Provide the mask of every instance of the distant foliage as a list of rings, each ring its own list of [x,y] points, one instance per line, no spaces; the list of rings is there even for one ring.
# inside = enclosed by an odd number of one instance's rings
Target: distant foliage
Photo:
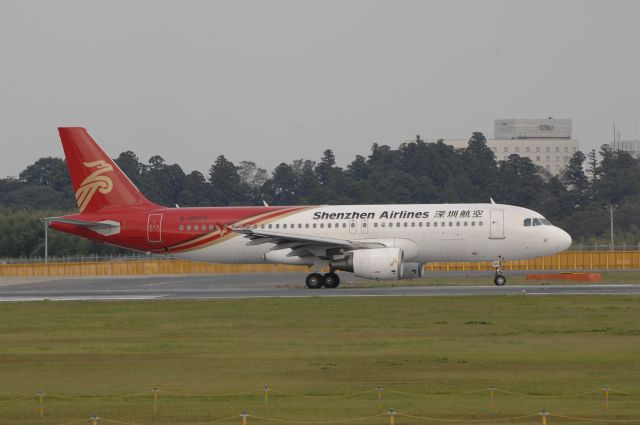
[[[122,152],[114,161],[150,200],[169,207],[244,205],[261,205],[263,200],[273,205],[431,203],[488,202],[491,197],[497,202],[523,206],[539,211],[552,221],[569,230],[575,240],[587,243],[608,238],[609,218],[605,205],[616,204],[615,232],[617,241],[631,243],[640,241],[640,222],[636,213],[640,210],[640,161],[625,152],[613,150],[608,144],[587,154],[575,152],[562,176],[553,176],[527,159],[514,154],[506,160],[496,161],[494,153],[487,146],[484,134],[472,133],[467,149],[456,149],[441,142],[427,143],[419,137],[394,149],[387,145],[373,144],[369,156],[358,155],[345,168],[338,166],[333,150],[326,149],[318,161],[300,159],[289,163],[281,163],[270,173],[247,160],[237,165],[220,155],[205,174],[195,170],[186,174],[178,164],[168,164],[157,154],[143,164],[132,151]],[[39,218],[76,211],[74,195],[64,159],[42,157],[14,178],[0,178],[0,257],[31,256],[43,255],[43,233]],[[115,248],[98,245],[52,231],[51,252],[60,255],[103,253],[116,252]]]

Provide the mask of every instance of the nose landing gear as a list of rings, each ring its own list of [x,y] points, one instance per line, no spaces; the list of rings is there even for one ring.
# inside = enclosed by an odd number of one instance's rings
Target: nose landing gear
[[[495,273],[494,282],[496,286],[502,286],[506,284],[506,278],[502,273],[501,266],[502,268],[502,261],[500,260],[495,260],[497,261],[493,261],[493,266],[495,270]]]
[[[332,289],[338,287],[340,283],[340,279],[338,275],[334,272],[330,272],[323,275],[316,273],[312,273],[308,275],[305,281],[306,286],[311,289],[318,289],[324,286],[324,287]]]

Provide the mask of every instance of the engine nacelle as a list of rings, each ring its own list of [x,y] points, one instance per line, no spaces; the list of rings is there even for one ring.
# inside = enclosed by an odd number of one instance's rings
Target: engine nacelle
[[[353,272],[356,276],[368,279],[382,280],[401,279],[402,275],[404,259],[403,251],[399,248],[376,248],[374,249],[361,249],[353,252],[352,261]]]
[[[403,265],[402,276],[403,279],[411,279],[422,278],[424,271],[424,265],[421,263],[409,263],[405,262]]]

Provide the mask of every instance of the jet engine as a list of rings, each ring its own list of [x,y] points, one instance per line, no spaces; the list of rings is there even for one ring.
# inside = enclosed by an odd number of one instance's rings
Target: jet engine
[[[402,279],[414,279],[423,277],[424,267],[423,263],[404,263],[402,271]]]
[[[351,258],[352,271],[356,276],[368,279],[382,280],[401,279],[402,275],[404,259],[403,251],[399,248],[376,248],[374,249],[363,249],[354,251]]]

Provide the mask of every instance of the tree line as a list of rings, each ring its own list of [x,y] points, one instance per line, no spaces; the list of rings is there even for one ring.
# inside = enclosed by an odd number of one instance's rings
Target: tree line
[[[576,242],[587,244],[609,240],[609,212],[604,208],[614,204],[616,241],[636,244],[640,241],[640,160],[605,144],[597,151],[574,153],[562,175],[552,175],[527,158],[514,154],[498,162],[482,133],[473,133],[465,149],[456,149],[442,142],[426,142],[417,136],[415,141],[401,144],[397,149],[374,143],[368,156],[358,155],[345,167],[338,166],[333,152],[327,148],[318,161],[302,159],[280,164],[270,173],[247,160],[236,164],[219,155],[206,174],[196,171],[186,173],[180,165],[168,163],[157,154],[144,163],[131,151],[122,152],[114,161],[150,200],[162,205],[186,207],[194,206],[259,205],[264,201],[273,205],[433,203],[488,202],[491,197],[497,202],[527,207],[537,211],[568,231]],[[48,157],[39,159],[24,169],[17,178],[0,178],[0,257],[38,256],[43,254],[43,230],[39,218],[77,211],[69,174],[64,159]],[[114,248],[51,232],[50,253],[57,255],[82,255],[120,252]]]

